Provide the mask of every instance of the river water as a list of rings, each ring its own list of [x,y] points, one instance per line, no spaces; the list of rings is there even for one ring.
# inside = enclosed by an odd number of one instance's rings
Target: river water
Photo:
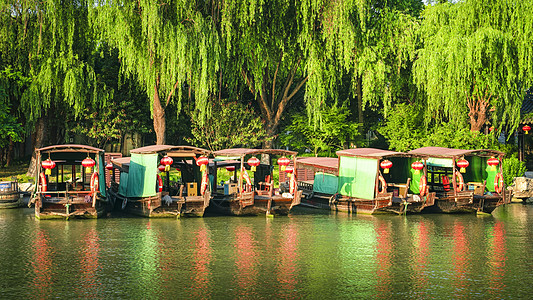
[[[315,299],[348,298],[420,299],[435,298],[530,299],[533,295],[533,205],[512,204],[497,209],[492,216],[456,215],[358,216],[339,214],[295,214],[285,217],[214,217],[173,219],[113,218],[95,220],[39,221],[34,218],[32,209],[0,210],[0,298],[67,298],[188,299],[279,298],[311,298]]]

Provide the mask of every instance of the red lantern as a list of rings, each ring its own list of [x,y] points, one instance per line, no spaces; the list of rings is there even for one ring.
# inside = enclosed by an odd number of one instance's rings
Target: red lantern
[[[204,156],[200,156],[196,161],[197,166],[200,166],[200,171],[203,172],[205,171],[209,162],[208,158]]]
[[[108,170],[109,170],[110,177],[112,174],[113,166],[111,162],[107,163],[109,164],[106,164],[105,168]]]
[[[232,172],[235,171],[235,166],[227,166],[226,169],[228,172]]]
[[[256,167],[260,165],[260,161],[259,159],[255,157],[251,157],[247,162],[251,167],[251,171],[254,172],[256,171]]]
[[[496,166],[498,166],[500,162],[497,158],[493,157],[489,158],[491,159],[488,159],[487,163],[490,167],[491,165],[491,171],[495,171],[496,170]]]
[[[287,158],[283,156],[284,157],[279,158],[277,161],[277,162],[281,167],[281,171],[285,171],[287,166],[290,164],[290,160]]]
[[[165,166],[161,164],[158,166],[158,170],[161,172],[165,171]]]
[[[528,125],[524,125],[522,128],[525,132],[525,134],[529,134],[528,133],[531,129],[532,128]]]
[[[45,170],[45,175],[51,175],[51,169],[55,168],[56,164],[56,163],[49,158],[46,160],[42,161],[41,165]]]
[[[173,159],[172,158],[168,156],[164,156],[160,161],[163,166],[164,166],[164,170],[165,172],[169,172],[170,171],[170,167],[172,164],[173,163]]]
[[[457,167],[459,167],[461,173],[465,173],[466,172],[466,168],[469,166],[469,162],[466,159],[462,158],[463,159],[459,159],[456,163]]]
[[[85,158],[82,162],[82,164],[86,169],[86,173],[91,173],[91,168],[95,166],[95,160],[94,160],[88,156],[89,157]]]
[[[411,164],[412,169],[413,169],[416,171],[413,173],[418,174],[419,174],[422,169],[424,168],[424,164],[423,163],[419,161],[416,161]]]
[[[389,173],[389,170],[392,166],[393,165],[391,161],[387,160],[383,160],[380,164],[381,168],[384,169],[384,173],[386,174]]]
[[[293,172],[294,172],[294,168],[291,166],[287,166],[285,170],[285,173],[286,171],[288,177],[290,178]]]

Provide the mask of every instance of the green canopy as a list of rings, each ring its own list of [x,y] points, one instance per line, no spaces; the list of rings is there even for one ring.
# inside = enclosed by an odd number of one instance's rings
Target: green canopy
[[[320,172],[318,172],[315,174],[313,186],[313,191],[328,194],[333,194],[337,193],[338,187],[338,177],[334,175],[326,173]]]
[[[343,195],[351,197],[355,197],[369,200],[374,199],[376,179],[379,159],[355,157],[344,156],[340,156],[339,169],[339,181],[338,192]]]
[[[129,173],[127,177],[126,197],[147,197],[156,195],[156,189],[155,189],[157,177],[158,157],[158,153],[142,154],[132,153],[129,168]]]

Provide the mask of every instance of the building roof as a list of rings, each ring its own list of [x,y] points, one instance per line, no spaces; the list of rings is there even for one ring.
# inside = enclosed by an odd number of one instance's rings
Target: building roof
[[[155,153],[166,152],[167,155],[176,157],[181,156],[191,156],[191,154],[202,155],[208,155],[212,152],[206,149],[189,146],[184,146],[162,145],[150,145],[152,146],[147,146],[131,150],[130,153],[143,154],[151,154]]]
[[[65,144],[61,145],[54,145],[41,148],[36,150],[38,152],[85,152],[94,153],[105,152],[103,151],[105,150],[86,145],[74,144]]]
[[[468,150],[462,149],[456,149],[441,147],[424,147],[416,149],[407,152],[410,154],[429,157],[454,158],[465,156],[495,156],[504,155],[504,153],[499,151],[487,149]]]
[[[296,155],[298,152],[281,149],[261,149],[239,148],[232,148],[230,149],[225,149],[213,152],[215,156],[226,156],[231,157],[235,156],[254,155],[261,154],[284,155]]]
[[[331,173],[336,175],[338,172],[338,158],[326,157],[297,157],[297,167],[301,167],[315,171],[313,172],[321,171],[327,173]]]
[[[340,150],[336,152],[337,156],[342,156],[363,157],[380,159],[388,156],[411,156],[406,153],[402,152],[398,152],[392,151],[373,148],[357,148],[351,149]]]

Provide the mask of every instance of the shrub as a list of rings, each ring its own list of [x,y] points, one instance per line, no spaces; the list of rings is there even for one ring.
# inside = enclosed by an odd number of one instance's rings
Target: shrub
[[[519,177],[524,176],[526,169],[525,162],[521,162],[516,156],[510,156],[512,157],[505,158],[503,159],[502,164],[504,181],[506,185],[510,185],[512,184],[515,177]]]

